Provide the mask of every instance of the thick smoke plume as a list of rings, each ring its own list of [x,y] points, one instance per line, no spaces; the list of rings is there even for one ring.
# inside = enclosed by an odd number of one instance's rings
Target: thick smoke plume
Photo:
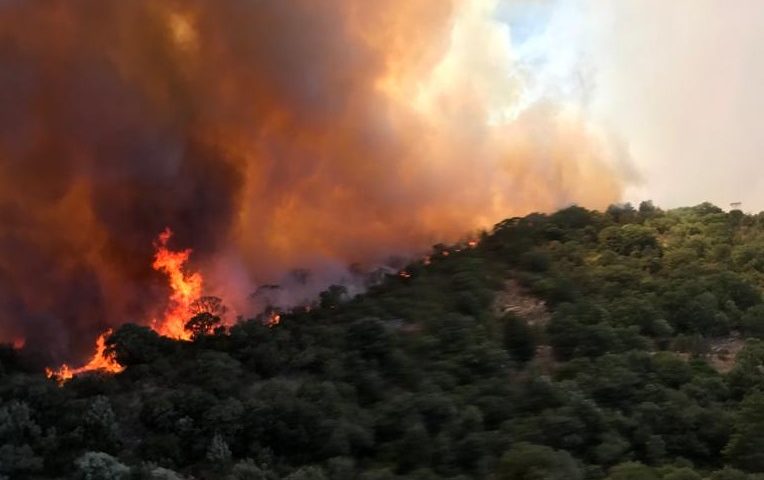
[[[547,210],[573,202],[598,208],[619,198],[620,184],[608,143],[572,112],[554,103],[523,105],[523,90],[528,79],[514,63],[506,28],[491,19],[494,2],[481,0],[290,0],[51,0],[43,2],[7,0],[0,2],[0,340],[25,339],[27,346],[59,359],[90,352],[95,337],[107,327],[127,321],[148,323],[168,296],[161,274],[152,270],[152,241],[166,226],[174,229],[176,247],[194,249],[192,260],[218,294],[269,281],[296,267],[376,261],[394,252],[411,252],[528,210]]]

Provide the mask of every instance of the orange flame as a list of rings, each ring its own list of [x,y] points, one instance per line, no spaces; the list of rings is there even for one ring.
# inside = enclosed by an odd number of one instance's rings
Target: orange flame
[[[281,315],[277,312],[273,311],[275,312],[271,312],[267,319],[266,318],[265,324],[270,327],[272,327],[279,324],[281,319]]]
[[[106,339],[112,332],[111,328],[98,337],[96,344],[96,352],[90,361],[85,365],[81,367],[73,369],[65,364],[55,370],[46,367],[46,376],[49,378],[55,378],[61,385],[75,375],[86,372],[99,370],[111,373],[118,373],[124,370],[124,367],[119,364],[113,357],[106,354],[105,349],[105,343]]]
[[[193,250],[171,251],[166,245],[174,233],[167,227],[158,237],[155,243],[156,250],[152,266],[155,270],[163,272],[167,275],[172,292],[170,296],[170,302],[162,320],[152,322],[152,328],[161,335],[177,339],[187,340],[191,339],[191,333],[185,329],[185,323],[194,316],[193,304],[201,295],[203,280],[202,274],[196,272],[189,274],[185,271],[185,265]],[[100,370],[112,373],[119,373],[125,369],[113,357],[105,355],[105,339],[113,332],[109,330],[99,336],[96,343],[96,351],[93,357],[86,365],[74,369],[65,364],[54,370],[46,367],[46,377],[55,379],[61,385],[78,374],[90,371]],[[277,324],[280,318],[278,314],[271,320],[270,324]]]
[[[201,296],[203,281],[202,275],[197,272],[189,274],[185,271],[185,265],[193,250],[172,251],[167,248],[167,243],[174,233],[167,227],[159,236],[155,244],[156,251],[153,264],[154,269],[165,273],[168,277],[171,290],[170,303],[164,314],[164,318],[160,322],[154,321],[151,327],[161,335],[177,339],[188,340],[192,337],[190,332],[185,329],[186,322],[193,317],[194,313],[192,306],[193,302]]]

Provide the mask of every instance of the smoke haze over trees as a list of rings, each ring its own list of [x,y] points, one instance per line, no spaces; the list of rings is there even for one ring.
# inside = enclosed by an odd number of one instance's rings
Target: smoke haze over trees
[[[665,212],[645,202],[637,208],[616,205],[601,213],[578,207],[504,220],[476,244],[438,245],[429,257],[412,263],[365,294],[352,297],[335,287],[321,296],[321,304],[282,313],[279,323],[268,326],[262,316],[185,342],[168,339],[143,326],[126,324],[107,339],[108,350],[127,369],[115,375],[83,374],[62,385],[27,368],[13,349],[0,349],[0,474],[13,478],[46,478],[375,479],[589,479],[593,480],[662,479],[755,480],[764,469],[760,454],[764,343],[761,252],[764,247],[764,218],[703,204]],[[220,306],[216,300],[207,299],[205,313]]]
[[[44,3],[5,1],[0,6],[0,340],[21,342],[57,360],[85,354],[98,333],[127,321],[148,324],[162,309],[166,291],[150,264],[153,239],[168,226],[175,232],[177,245],[193,249],[195,267],[204,272],[211,295],[225,296],[240,313],[255,285],[274,282],[293,268],[312,268],[329,277],[327,265],[374,264],[393,254],[405,254],[493,223],[509,214],[552,209],[574,202],[597,208],[618,200],[624,180],[616,167],[624,160],[605,136],[574,111],[546,99],[526,106],[522,94],[534,78],[516,63],[507,26],[493,19],[494,1],[392,0],[361,2],[345,0],[249,1],[243,0],[139,1],[58,0]]]

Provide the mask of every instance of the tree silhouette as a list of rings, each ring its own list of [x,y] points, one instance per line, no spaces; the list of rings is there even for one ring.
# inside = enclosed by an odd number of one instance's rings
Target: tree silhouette
[[[227,312],[227,308],[219,297],[211,296],[205,296],[198,299],[192,303],[191,309],[195,314],[184,326],[185,330],[191,333],[192,340],[195,340],[203,336],[212,334],[219,328],[222,321],[222,316]]]

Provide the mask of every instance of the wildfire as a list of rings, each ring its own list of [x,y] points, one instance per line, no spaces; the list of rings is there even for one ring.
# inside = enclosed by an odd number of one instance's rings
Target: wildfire
[[[168,243],[174,233],[167,227],[157,238],[154,243],[155,251],[152,267],[157,271],[162,272],[167,276],[171,292],[168,305],[161,320],[154,320],[151,326],[159,334],[175,339],[190,340],[192,335],[185,327],[187,322],[201,310],[211,312],[220,310],[220,306],[202,305],[205,298],[210,299],[215,297],[202,297],[203,277],[199,272],[186,272],[186,265],[192,253],[191,249],[176,251],[168,249]],[[61,384],[81,373],[98,370],[113,373],[120,373],[124,368],[112,357],[105,353],[105,341],[112,331],[108,330],[97,338],[95,354],[87,364],[78,368],[72,368],[65,364],[57,369],[46,369],[47,378],[54,378]],[[281,319],[281,314],[276,308],[266,312],[264,323],[269,326],[278,325]],[[397,273],[403,279],[411,278],[412,274],[406,270],[402,270]],[[469,240],[464,248],[476,248],[477,241]],[[423,258],[424,265],[429,265],[432,260],[430,255]],[[439,253],[443,256],[449,256],[451,251],[444,249]],[[306,313],[312,309],[308,304],[305,308]],[[454,252],[459,252],[462,248],[457,248]]]
[[[185,271],[185,265],[193,250],[172,251],[167,246],[168,242],[174,233],[167,227],[158,237],[154,245],[156,250],[152,266],[155,270],[163,272],[167,275],[172,293],[169,299],[169,304],[161,321],[154,320],[151,327],[159,334],[176,339],[189,340],[192,333],[184,328],[187,321],[197,313],[194,309],[196,302],[201,296],[203,278],[200,273],[196,272],[190,274]],[[81,373],[98,370],[113,373],[118,373],[125,369],[115,359],[105,353],[105,341],[112,331],[108,330],[99,336],[96,343],[96,352],[87,364],[78,368],[72,368],[65,364],[57,369],[46,368],[46,374],[48,378],[54,378],[61,384]],[[279,322],[279,315],[271,319],[271,325]]]
[[[202,274],[195,272],[190,274],[185,271],[185,265],[189,258],[192,250],[173,251],[167,248],[167,244],[173,233],[168,227],[159,236],[155,244],[156,251],[153,264],[153,268],[166,274],[172,291],[169,304],[162,320],[158,322],[154,320],[152,328],[162,335],[177,339],[187,340],[191,339],[191,333],[185,329],[185,324],[194,314],[193,304],[201,296],[203,281]]]
[[[268,317],[266,321],[266,325],[270,327],[274,326],[280,323],[281,318],[280,314],[276,312],[272,312]]]
[[[94,355],[86,365],[74,369],[65,364],[55,370],[49,368],[45,369],[47,378],[55,378],[61,385],[75,375],[86,372],[98,370],[111,373],[118,373],[125,369],[113,357],[106,354],[105,349],[105,343],[106,339],[113,331],[108,330],[99,336],[96,342],[96,351]]]

